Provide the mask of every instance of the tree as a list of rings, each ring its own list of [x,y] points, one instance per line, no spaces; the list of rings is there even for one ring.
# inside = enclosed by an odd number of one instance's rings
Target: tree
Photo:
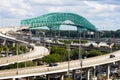
[[[43,61],[47,63],[51,63],[60,62],[61,60],[61,58],[59,54],[50,54],[52,55],[45,56],[43,59]]]
[[[21,54],[22,53],[26,53],[28,50],[29,49],[25,46],[21,46],[19,47],[20,49]]]
[[[19,66],[20,68],[25,67],[25,62],[21,62],[20,64],[19,62]]]
[[[81,40],[81,43],[84,44],[88,42],[87,40]]]
[[[0,52],[0,57],[2,57],[2,54]]]
[[[91,50],[93,51],[89,51],[87,55],[87,57],[92,57],[102,55],[103,53],[97,50]]]
[[[79,50],[78,48],[71,51],[71,59],[76,60],[74,59],[78,59],[79,54],[78,56]]]
[[[71,59],[78,59],[79,57],[79,49],[78,48],[71,51]],[[81,48],[80,51],[80,55],[82,55],[82,58],[87,57],[87,54],[83,48]]]
[[[50,55],[51,54],[59,54],[60,56],[62,61],[66,61],[68,56],[68,52],[67,52],[66,48],[62,48],[58,46],[52,46],[51,51]]]
[[[26,64],[26,66],[34,66],[36,65],[32,62],[34,61],[27,61]]]

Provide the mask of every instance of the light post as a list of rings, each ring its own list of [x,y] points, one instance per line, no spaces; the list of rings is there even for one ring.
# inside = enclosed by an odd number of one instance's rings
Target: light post
[[[68,70],[67,74],[70,79],[70,44],[67,44],[68,57]]]
[[[38,40],[41,45],[41,41],[40,32],[38,29],[36,37],[37,36],[39,39]]]
[[[44,50],[42,56],[45,52],[45,32],[42,32],[43,36],[43,42]]]
[[[86,33],[85,35],[86,31],[85,29],[83,32],[83,37],[85,40]]]
[[[9,50],[7,46],[6,48],[7,58],[7,64],[8,62],[8,54]]]
[[[32,34],[31,29],[29,29],[30,39],[29,43],[32,43]]]
[[[23,47],[22,49],[22,54],[24,54]],[[25,67],[27,67],[26,60],[25,62]]]
[[[79,32],[79,57],[81,70],[80,80],[82,80],[82,60],[81,47],[81,40],[80,42],[81,38],[81,29]]]
[[[60,39],[60,31],[59,29],[58,36]]]
[[[111,42],[110,49],[111,54],[113,52],[112,47],[113,46]]]
[[[100,32],[98,30],[98,40],[100,37]]]
[[[7,46],[6,49],[7,56],[8,58],[8,53],[9,51]]]
[[[51,47],[52,35],[52,30],[50,28],[50,33],[49,44],[48,49],[49,47],[49,52],[51,52]]]
[[[18,57],[18,43],[16,43],[16,53]],[[17,73],[15,74],[18,74],[18,69],[19,63],[17,61]]]
[[[67,73],[69,79],[70,77],[70,44],[68,42],[67,46],[68,56],[68,72]],[[70,31],[68,31],[69,35],[68,33],[68,37],[69,39],[67,40],[70,40]]]

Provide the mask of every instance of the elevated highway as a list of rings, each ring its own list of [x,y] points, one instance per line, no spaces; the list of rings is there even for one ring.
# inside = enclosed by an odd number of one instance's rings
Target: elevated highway
[[[7,35],[6,36],[7,32],[14,30],[15,31],[26,28],[28,27],[22,27],[24,28],[18,27],[14,29],[14,27],[11,28],[4,28],[0,29],[0,33],[1,31],[0,36],[1,38],[8,39],[18,42],[22,43],[26,45],[28,45],[32,47],[31,51],[24,54],[14,56],[8,57],[0,58],[0,66],[1,66],[17,63],[26,61],[42,58],[44,56],[49,54],[49,53],[48,49],[42,46],[36,46],[33,44],[31,44],[25,41],[19,40],[13,37]]]
[[[31,51],[27,53],[14,56],[2,58],[0,58],[0,66],[4,66],[5,65],[17,63],[31,60],[38,59],[44,57],[44,56],[49,54],[48,48],[47,50],[45,47],[39,46],[34,46],[34,50]]]
[[[58,63],[58,66],[50,67],[47,65],[42,66],[38,66],[23,68],[8,70],[6,70],[0,71],[0,79],[14,78],[18,78],[32,76],[43,75],[56,73],[67,72],[68,70],[68,62],[60,62],[62,63]],[[86,59],[83,60],[83,64],[82,68],[89,68],[96,66],[107,64],[108,64],[120,61],[120,51],[115,51],[117,52],[110,53],[115,55],[117,56],[113,58],[109,58],[109,54],[107,55],[100,56]],[[81,68],[80,65],[80,60],[72,60],[74,61],[70,61],[70,70],[74,70],[79,69]]]
[[[1,79],[17,78],[32,76],[42,75],[51,74],[65,72],[69,71],[68,70],[68,62],[60,62],[62,63],[58,63],[58,66],[50,67],[48,65],[38,66],[31,67],[21,68],[15,69],[5,70],[1,70],[0,73],[0,79],[3,80]],[[25,54],[23,54],[15,56],[3,58],[0,58],[0,66],[2,66],[10,64],[17,62],[23,62],[28,60],[32,60],[43,57],[43,56],[48,55],[49,52],[48,49],[45,48],[41,46],[39,46],[31,45],[35,48],[32,51]],[[83,65],[82,63],[82,68],[86,68],[87,69],[93,67],[95,67],[101,65],[108,65],[115,62],[120,62],[120,51],[118,51],[105,55],[91,58],[83,59],[82,61]],[[81,69],[80,62],[80,60],[72,60],[74,61],[70,61],[70,70],[72,70]],[[16,40],[16,39],[3,34],[0,34],[0,36],[8,38],[8,39],[12,39]],[[114,54],[116,56],[113,58],[109,58],[110,54]],[[109,75],[109,68],[108,66],[108,71],[107,75]],[[109,76],[107,76],[107,79],[109,80]],[[86,79],[89,80],[89,79],[90,78]]]
[[[28,29],[30,27],[28,26],[19,26],[17,27],[8,27],[0,28],[0,32],[2,33],[6,33],[12,31],[16,32],[16,31],[24,29]]]

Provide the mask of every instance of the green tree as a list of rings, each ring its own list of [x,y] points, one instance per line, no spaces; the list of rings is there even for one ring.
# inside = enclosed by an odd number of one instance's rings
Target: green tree
[[[97,50],[91,50],[93,51],[89,51],[87,55],[87,57],[91,57],[98,56],[102,55],[103,53]]]
[[[67,52],[66,48],[62,48],[58,46],[52,46],[51,51],[50,55],[51,54],[59,54],[61,57],[62,61],[66,61],[68,56],[68,52]]]
[[[77,49],[73,49],[71,52],[71,59],[76,60],[74,59],[78,59],[79,54],[78,56],[79,51],[78,47]]]
[[[3,69],[12,69],[17,68],[17,63],[13,63],[15,64],[11,64],[6,66],[5,65]]]
[[[19,54],[25,53],[29,50],[28,49],[26,46],[22,46],[22,45],[18,48],[20,49],[20,53]]]
[[[61,58],[59,54],[50,54],[52,55],[45,56],[43,59],[44,62],[49,63],[60,62],[61,60]]]
[[[2,57],[2,54],[0,52],[0,57]]]
[[[19,66],[20,68],[25,67],[25,62],[21,62],[20,64],[19,62]]]
[[[81,40],[81,43],[84,44],[88,42],[87,40]]]
[[[79,49],[77,47],[75,50],[74,48],[71,52],[71,59],[78,59],[79,57]],[[82,57],[83,58],[87,57],[87,54],[84,49],[81,48],[80,50],[80,54]]]
[[[26,64],[26,66],[35,66],[35,62],[34,64],[33,61],[27,61]]]

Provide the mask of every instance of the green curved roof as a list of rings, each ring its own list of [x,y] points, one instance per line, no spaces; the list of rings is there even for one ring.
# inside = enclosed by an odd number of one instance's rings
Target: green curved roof
[[[21,20],[21,25],[24,26],[30,26],[30,28],[37,28],[41,27],[46,26],[51,30],[59,30],[61,24],[62,25],[72,25],[77,27],[77,30],[83,29],[81,30],[87,30],[96,31],[96,30],[95,26],[88,21],[88,20],[81,16],[76,14],[70,13],[49,13],[51,14],[47,14],[33,18],[29,19]]]

